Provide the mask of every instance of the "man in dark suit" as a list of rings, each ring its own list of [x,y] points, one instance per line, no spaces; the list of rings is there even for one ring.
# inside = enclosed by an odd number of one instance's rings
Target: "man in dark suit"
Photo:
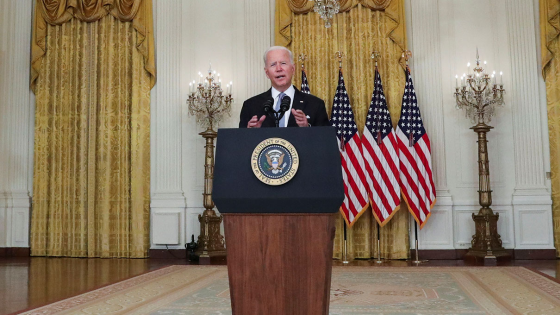
[[[292,52],[286,48],[281,46],[275,46],[268,49],[264,54],[265,70],[266,75],[270,79],[272,87],[267,91],[251,98],[245,101],[241,110],[239,128],[248,128],[275,127],[275,120],[264,112],[264,103],[268,100],[272,100],[274,105],[275,111],[279,109],[282,98],[286,96],[290,97],[291,101],[289,110],[285,112],[284,116],[280,121],[279,127],[295,127],[328,126],[330,125],[324,102],[324,101],[314,96],[299,91],[291,84],[295,69]]]

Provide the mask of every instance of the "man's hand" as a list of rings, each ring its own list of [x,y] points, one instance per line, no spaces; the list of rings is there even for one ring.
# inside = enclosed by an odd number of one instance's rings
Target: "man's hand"
[[[259,128],[263,125],[262,124],[266,117],[265,115],[261,116],[260,120],[257,116],[258,115],[254,115],[248,123],[247,126],[247,128]]]
[[[308,127],[309,125],[307,118],[304,112],[300,110],[298,110],[292,109],[291,112],[295,119],[298,126],[301,127]]]

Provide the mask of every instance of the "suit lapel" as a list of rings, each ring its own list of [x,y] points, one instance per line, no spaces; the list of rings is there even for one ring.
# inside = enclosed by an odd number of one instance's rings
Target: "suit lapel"
[[[305,110],[306,104],[303,98],[304,96],[302,92],[301,92],[294,86],[295,91],[294,95],[294,99],[292,104],[292,108],[298,110],[302,110],[305,114]],[[298,126],[295,119],[293,114],[290,114],[288,123],[288,127],[296,127]]]

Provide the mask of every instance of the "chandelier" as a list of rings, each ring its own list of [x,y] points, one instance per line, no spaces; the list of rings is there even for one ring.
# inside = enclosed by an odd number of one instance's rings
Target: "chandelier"
[[[334,15],[339,12],[340,7],[339,0],[313,0],[315,4],[314,5],[314,12],[318,13],[323,20],[325,20],[325,27],[330,29],[332,20]]]
[[[455,92],[456,104],[457,109],[464,109],[466,117],[470,118],[473,123],[488,123],[495,114],[495,107],[500,107],[504,105],[503,96],[505,91],[503,87],[502,72],[500,72],[500,77],[499,88],[496,82],[496,74],[494,70],[490,76],[480,64],[479,54],[477,48],[476,59],[476,65],[473,70],[473,73],[470,73],[470,63],[467,64],[467,73],[462,75],[461,80],[461,85],[459,86],[458,75],[455,76],[456,82]],[[483,65],[486,66],[486,60]]]
[[[495,107],[504,105],[503,95],[505,91],[503,87],[502,72],[500,72],[500,81],[497,85],[495,71],[490,76],[481,65],[477,48],[475,68],[470,74],[470,63],[467,64],[467,73],[462,75],[460,87],[458,75],[455,79],[455,88],[456,108],[465,110],[466,115],[475,125],[470,128],[477,133],[478,152],[479,198],[480,209],[478,214],[473,213],[472,217],[475,224],[475,232],[471,241],[471,247],[464,258],[495,265],[497,260],[511,255],[503,248],[501,237],[498,233],[497,223],[500,216],[491,209],[492,201],[492,190],[490,184],[490,174],[487,133],[493,128],[487,124],[495,113]],[[486,60],[483,65],[486,66]]]
[[[232,82],[226,85],[227,93],[222,90],[220,74],[212,71],[211,63],[206,78],[199,71],[199,81],[197,85],[195,80],[189,84],[189,95],[187,101],[189,114],[196,117],[196,122],[205,128],[213,130],[214,125],[220,122],[226,114],[230,115],[231,105],[233,99],[231,95]]]
[[[226,85],[227,93],[222,90],[220,74],[212,70],[211,63],[206,78],[199,72],[199,81],[197,85],[195,80],[189,84],[189,93],[187,101],[189,114],[196,117],[196,122],[207,129],[199,134],[206,140],[205,151],[205,160],[204,183],[203,204],[205,209],[202,215],[198,216],[200,227],[200,234],[198,238],[198,247],[195,253],[201,260],[205,258],[208,263],[210,257],[226,255],[224,242],[224,238],[220,233],[220,227],[223,217],[216,214],[214,210],[215,205],[212,199],[214,159],[214,142],[217,137],[217,132],[212,128],[222,120],[225,114],[230,114],[231,106],[233,99],[231,94],[232,86],[232,82]]]

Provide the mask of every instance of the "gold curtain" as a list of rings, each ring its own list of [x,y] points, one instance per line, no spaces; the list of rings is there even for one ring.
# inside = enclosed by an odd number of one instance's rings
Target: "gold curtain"
[[[336,89],[338,77],[338,64],[334,53],[341,50],[345,55],[343,62],[343,71],[355,117],[360,133],[364,126],[373,88],[374,63],[370,56],[373,51],[379,51],[382,55],[379,64],[379,68],[393,124],[397,124],[400,113],[401,102],[405,83],[405,74],[400,63],[402,51],[406,49],[406,30],[404,22],[404,2],[400,0],[375,0],[363,1],[353,0],[341,1],[341,13],[335,15],[331,28],[324,28],[324,22],[316,13],[312,12],[313,3],[302,0],[276,0],[276,44],[286,46],[292,50],[295,56],[304,53],[307,57],[305,65],[312,94],[325,100],[328,112],[331,112],[333,94]],[[388,224],[380,229],[381,255],[388,259],[400,259],[407,258],[409,254],[409,214],[405,203],[402,203],[402,210],[397,212]],[[347,232],[349,259],[377,257],[377,226],[371,210],[367,210]],[[339,215],[335,240],[334,256],[339,259],[342,255],[344,220]],[[295,85],[299,87],[301,83],[301,77],[297,74]]]
[[[47,5],[53,1],[38,0],[36,8],[33,50],[32,86],[36,94],[33,213],[31,224],[31,255],[37,256],[104,257],[147,257],[149,248],[150,90],[155,81],[155,69],[148,64],[153,55],[153,47],[143,45],[151,41],[152,5],[151,0],[134,1],[101,1],[97,11],[82,9],[86,5],[96,1],[69,1],[65,11]],[[143,36],[133,21],[121,21],[121,16],[102,13],[115,11],[115,7],[107,6],[110,2],[134,4],[137,14],[143,13],[145,32]],[[79,14],[75,8],[82,8]]]
[[[559,41],[560,29],[560,0],[540,0],[540,20],[541,36],[542,72],[546,83],[547,103],[548,120],[550,147],[550,157],[553,207],[554,237],[557,257],[560,257],[560,59],[560,45]]]

